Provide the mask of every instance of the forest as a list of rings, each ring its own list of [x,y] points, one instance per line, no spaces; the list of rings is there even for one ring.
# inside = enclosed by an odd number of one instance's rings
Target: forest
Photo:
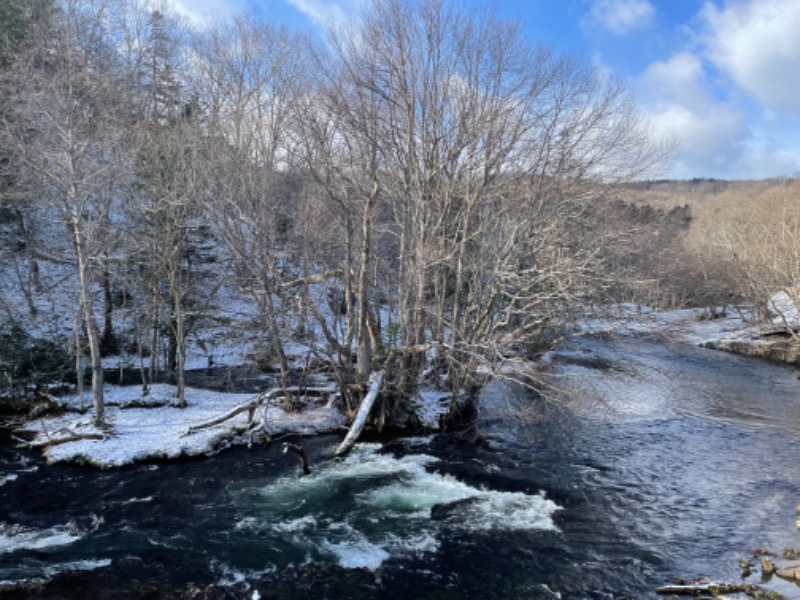
[[[253,363],[277,371],[279,385],[288,386],[299,373],[322,369],[334,377],[351,410],[378,380],[376,423],[414,428],[408,402],[424,379],[452,396],[444,425],[470,416],[482,385],[510,355],[535,356],[561,339],[577,321],[623,303],[659,309],[746,304],[768,315],[767,299],[777,290],[791,290],[800,278],[800,212],[794,179],[746,182],[660,180],[676,142],[654,137],[626,84],[601,72],[588,61],[527,43],[516,24],[462,10],[449,0],[388,0],[371,4],[359,22],[316,40],[250,15],[193,31],[165,7],[137,0],[0,0],[0,372],[4,396],[30,395],[47,382],[90,384],[94,421],[104,422],[104,358],[122,356],[147,395],[148,386],[166,374],[176,385],[177,403],[184,404],[188,353],[203,351],[214,361],[205,332],[215,328],[254,345]],[[221,309],[234,297],[247,305],[247,322],[234,322]]]

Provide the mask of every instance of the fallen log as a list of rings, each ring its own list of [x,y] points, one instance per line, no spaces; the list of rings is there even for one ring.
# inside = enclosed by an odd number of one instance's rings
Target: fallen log
[[[345,438],[335,452],[335,456],[341,456],[348,453],[353,447],[365,425],[370,412],[375,401],[382,387],[384,379],[384,371],[379,371],[371,376],[368,393],[362,401],[355,418]]]
[[[756,597],[763,592],[763,588],[757,585],[749,583],[737,583],[705,582],[699,583],[694,583],[676,584],[663,586],[656,588],[656,593],[663,595],[673,594],[680,595],[688,595],[695,596],[708,594],[715,596],[722,594],[737,593],[744,593],[751,596]]]

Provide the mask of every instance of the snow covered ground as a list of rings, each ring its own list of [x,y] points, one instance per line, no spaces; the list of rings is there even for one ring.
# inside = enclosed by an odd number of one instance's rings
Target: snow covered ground
[[[142,399],[140,386],[121,387],[108,385],[106,389],[106,414],[110,430],[102,431],[93,426],[91,413],[68,412],[58,416],[49,416],[27,423],[25,430],[36,433],[36,442],[65,437],[67,431],[77,434],[97,433],[106,435],[103,440],[85,439],[47,447],[43,452],[48,460],[53,462],[78,460],[101,467],[113,467],[147,459],[202,455],[212,453],[230,443],[246,443],[247,437],[236,437],[234,429],[246,426],[248,416],[246,411],[218,425],[189,433],[189,427],[204,423],[222,415],[239,405],[253,398],[253,394],[225,393],[189,388],[185,391],[189,407],[181,409],[174,406],[175,390],[173,386],[154,385],[149,396]],[[288,412],[279,407],[269,406],[266,429],[271,436],[286,434],[311,434],[336,431],[346,426],[345,416],[331,404],[317,406],[311,401],[308,409],[298,412]],[[78,403],[77,396],[60,399],[73,409]],[[151,407],[140,406],[145,400]]]

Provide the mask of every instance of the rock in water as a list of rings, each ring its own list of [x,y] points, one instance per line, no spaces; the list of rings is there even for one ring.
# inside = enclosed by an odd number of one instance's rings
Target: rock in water
[[[765,556],[761,558],[762,574],[767,575],[771,575],[776,571],[776,567],[768,557]]]

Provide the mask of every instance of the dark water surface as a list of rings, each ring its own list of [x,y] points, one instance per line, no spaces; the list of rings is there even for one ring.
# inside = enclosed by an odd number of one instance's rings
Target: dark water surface
[[[672,578],[710,575],[735,582],[741,578],[737,560],[755,547],[800,547],[794,508],[800,501],[800,386],[795,369],[713,351],[633,339],[613,341],[585,340],[559,354],[556,381],[568,401],[546,404],[509,384],[495,383],[487,390],[480,423],[489,447],[476,447],[451,436],[362,444],[345,460],[329,459],[338,436],[301,439],[312,463],[313,475],[301,477],[294,457],[281,454],[278,444],[252,450],[232,449],[210,459],[161,464],[146,464],[110,471],[60,465],[46,466],[37,455],[0,443],[0,580],[8,584],[0,597],[148,598],[181,597],[187,590],[215,585],[212,597],[233,598],[649,598]],[[792,597],[800,597],[800,588],[774,580],[767,585]],[[55,581],[42,590],[33,584],[48,577]]]

